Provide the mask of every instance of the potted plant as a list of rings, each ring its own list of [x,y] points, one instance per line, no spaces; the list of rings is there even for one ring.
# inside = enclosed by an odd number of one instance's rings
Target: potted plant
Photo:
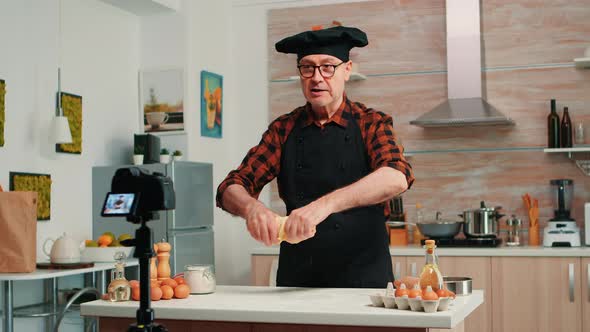
[[[179,150],[175,150],[173,153],[173,159],[174,161],[178,161],[182,159],[182,152]]]
[[[170,153],[168,149],[164,148],[160,150],[160,163],[164,163],[165,164],[170,162]]]
[[[135,147],[134,145],[133,164],[136,165],[141,165],[143,164],[144,156],[144,147],[140,145],[136,145]]]

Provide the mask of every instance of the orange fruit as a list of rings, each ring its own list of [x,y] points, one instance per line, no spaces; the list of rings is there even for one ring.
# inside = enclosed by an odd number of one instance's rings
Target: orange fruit
[[[139,288],[140,286],[140,284],[138,280],[130,280],[129,283],[130,287],[133,288]]]
[[[151,300],[153,301],[157,301],[161,299],[163,294],[161,288],[157,287],[152,287],[151,290]]]
[[[174,295],[174,289],[169,285],[163,285],[159,288],[162,290],[162,299],[167,300],[171,299]]]
[[[174,297],[181,299],[188,297],[190,293],[190,288],[185,284],[180,284],[182,285],[178,285],[174,290]]]
[[[177,287],[178,285],[177,281],[176,281],[173,279],[166,279],[162,281],[161,286],[165,285],[169,285],[173,289]]]
[[[109,245],[113,242],[113,238],[111,236],[107,235],[102,235],[98,238],[97,242],[101,248]]]
[[[141,300],[140,299],[140,288],[138,287],[134,287],[136,288],[132,288],[131,292],[131,296],[132,300],[137,301]]]

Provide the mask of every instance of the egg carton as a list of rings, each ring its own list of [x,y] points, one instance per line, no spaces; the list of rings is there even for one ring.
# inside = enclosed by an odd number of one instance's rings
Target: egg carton
[[[423,300],[419,297],[415,298],[410,298],[406,296],[397,297],[388,295],[378,294],[371,294],[370,299],[373,306],[378,307],[383,307],[391,309],[406,310],[416,311],[420,312],[433,313],[439,311],[447,311],[452,304],[453,300],[451,297],[446,297],[435,300]]]

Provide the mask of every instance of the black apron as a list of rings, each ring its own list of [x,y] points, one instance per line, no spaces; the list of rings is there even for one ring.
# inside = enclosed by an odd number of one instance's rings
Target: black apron
[[[277,286],[355,288],[385,288],[388,282],[393,281],[392,266],[382,205],[373,205],[332,214],[317,226],[315,236],[298,244],[281,243],[277,280]],[[349,121],[346,129],[335,123],[329,123],[322,129],[314,124],[304,127],[301,116],[283,147],[281,158],[281,170],[278,176],[278,187],[287,208],[287,216],[292,211],[307,204],[328,193],[353,183],[371,172],[368,157],[359,126],[347,110],[342,116]]]

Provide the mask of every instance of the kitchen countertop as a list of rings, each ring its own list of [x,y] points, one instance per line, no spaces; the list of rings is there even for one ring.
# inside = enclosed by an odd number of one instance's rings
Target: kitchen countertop
[[[151,303],[156,319],[239,322],[342,325],[356,326],[407,327],[434,328],[453,328],[459,324],[483,302],[483,290],[475,290],[470,296],[458,296],[449,310],[430,314],[372,306],[368,295],[385,291],[376,289],[307,288],[239,286],[218,286],[215,293],[203,295],[192,295],[185,299],[162,300]],[[135,317],[139,301],[115,302],[97,300],[81,304],[81,316],[118,317]]]
[[[445,248],[437,247],[437,254],[440,256],[495,256],[526,257],[590,257],[590,247],[557,248],[533,246],[513,247],[502,246],[494,248],[469,247],[461,248]],[[415,245],[390,247],[390,252],[392,256],[424,256],[424,250],[421,246]],[[258,247],[252,250],[252,255],[279,255],[279,246],[272,246],[270,247]]]

